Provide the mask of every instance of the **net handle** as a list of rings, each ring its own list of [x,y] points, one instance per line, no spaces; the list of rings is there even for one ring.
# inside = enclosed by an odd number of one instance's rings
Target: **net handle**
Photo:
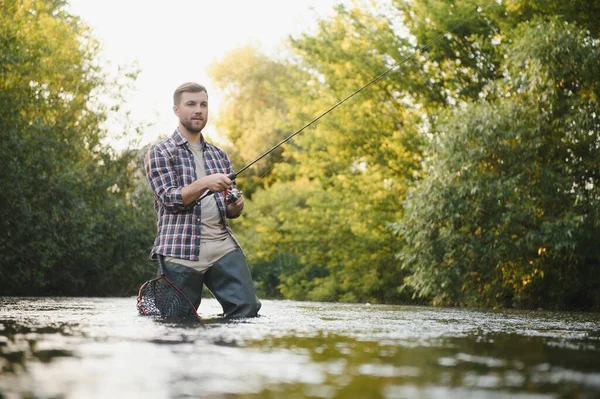
[[[159,272],[161,276],[165,276],[165,268],[166,270],[164,263],[164,256],[160,255],[158,255],[158,260]]]

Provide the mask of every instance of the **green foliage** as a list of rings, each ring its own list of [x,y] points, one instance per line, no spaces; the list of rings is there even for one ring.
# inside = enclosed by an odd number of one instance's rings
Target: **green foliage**
[[[297,69],[275,60],[270,60],[254,47],[244,47],[231,52],[220,62],[213,65],[210,70],[212,78],[222,87],[226,94],[225,100],[219,111],[221,116],[216,122],[217,129],[227,132],[227,137],[231,144],[227,151],[237,169],[239,169],[291,134],[292,127],[288,121],[289,100],[301,95],[300,88],[286,85],[281,82],[303,80]],[[244,190],[245,197],[250,198],[256,189],[269,183],[273,165],[284,160],[281,149],[278,149],[264,158],[261,162],[245,172],[239,178],[238,183]]]
[[[263,188],[254,192],[244,217],[239,221],[244,243],[265,292],[296,299],[391,302],[423,298],[436,304],[494,306],[599,308],[600,300],[596,287],[600,281],[598,182],[598,25],[599,5],[592,1],[492,1],[398,0],[386,5],[376,2],[357,2],[353,7],[337,6],[335,15],[319,22],[317,33],[298,36],[289,43],[295,58],[285,63],[253,54],[256,71],[270,70],[267,80],[276,99],[249,110],[244,120],[265,120],[271,132],[302,126],[394,64],[394,71],[329,114],[282,149],[281,156],[253,180]],[[244,82],[254,82],[256,73],[228,73],[233,64],[220,64],[221,82],[251,102],[259,92]],[[234,145],[239,144],[246,128],[231,118],[229,128]],[[229,106],[249,109],[235,97]],[[269,133],[272,141],[282,135]]]
[[[232,161],[240,168],[392,66],[394,70],[334,110],[240,176],[238,182],[247,199],[246,213],[233,224],[248,256],[261,296],[344,302],[398,302],[423,299],[435,304],[499,307],[600,308],[600,184],[598,170],[600,164],[599,3],[595,1],[468,0],[462,1],[428,0],[380,2],[366,1],[336,8],[333,16],[318,22],[317,31],[290,39],[287,59],[270,59],[253,47],[239,48],[213,67],[211,74],[228,95],[216,126],[230,139]],[[117,154],[102,145],[106,133],[100,127],[111,111],[98,100],[103,96],[119,104],[122,84],[108,82],[92,58],[99,45],[78,18],[64,12],[64,1],[8,1],[2,1],[0,28],[0,148],[2,163],[0,209],[0,287],[2,294],[129,295],[152,272],[145,261],[154,235],[152,201],[139,167],[139,150]]]
[[[265,189],[254,192],[238,230],[256,277],[271,276],[263,291],[295,299],[388,302],[395,302],[409,298],[398,289],[405,275],[396,264],[395,255],[402,245],[387,226],[400,216],[403,193],[418,166],[418,136],[414,109],[406,109],[397,80],[381,84],[380,90],[373,89],[336,110],[281,149],[284,162],[276,162]],[[375,71],[383,71],[390,60],[389,54],[374,53],[365,60],[364,51],[372,47],[368,38],[361,38],[354,31],[377,36],[368,26],[378,19],[357,9],[351,11],[342,10],[334,24],[322,23],[317,37],[305,36],[294,41],[293,46],[298,55],[286,70],[289,76],[302,76],[303,80],[281,78],[275,91],[289,110],[282,124],[302,126],[332,106],[340,98],[351,93],[349,87],[365,83]],[[243,79],[232,72],[229,83],[251,97],[255,92],[247,86],[253,78]],[[255,119],[265,118],[273,123],[269,104],[252,108]],[[375,38],[380,44],[388,39],[399,40],[389,28],[383,36]],[[381,51],[397,52],[392,42]],[[227,64],[222,64],[219,69],[225,75],[229,69]],[[400,127],[409,121],[409,127],[400,132]],[[279,280],[272,278],[279,272]]]
[[[153,236],[150,206],[141,206],[140,197],[144,193],[137,193],[136,155],[133,151],[117,155],[101,144],[106,132],[99,127],[108,115],[108,109],[100,105],[99,97],[118,93],[120,86],[112,86],[102,74],[93,57],[98,45],[78,18],[67,13],[63,1],[7,1],[2,2],[0,25],[0,149],[3,170],[0,180],[4,193],[0,198],[0,288],[1,294],[35,295],[131,295],[148,274],[144,263]]]
[[[399,231],[409,244],[403,252],[405,264],[414,272],[407,280],[417,293],[441,304],[535,307],[568,307],[589,308],[600,305],[598,294],[600,252],[596,241],[600,231],[599,206],[600,196],[597,166],[600,162],[600,131],[597,117],[599,88],[596,77],[599,72],[598,42],[584,30],[557,18],[536,18],[514,30],[515,39],[506,47],[505,78],[488,90],[494,99],[471,104],[449,116],[438,127],[440,132],[432,143],[426,178],[420,182],[407,201],[407,212]]]

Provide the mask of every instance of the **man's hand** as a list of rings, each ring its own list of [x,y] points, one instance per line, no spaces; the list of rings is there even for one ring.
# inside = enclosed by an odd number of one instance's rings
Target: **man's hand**
[[[238,217],[241,213],[244,207],[244,199],[240,192],[238,193],[239,197],[235,202],[229,203],[227,205],[227,217],[230,218],[234,218]]]
[[[233,182],[228,178],[227,174],[218,173],[214,174],[208,175],[197,180],[204,186],[213,192],[222,192],[228,189],[232,186]]]
[[[222,192],[230,188],[233,184],[232,180],[228,178],[228,175],[220,173],[216,173],[202,177],[191,184],[182,188],[182,192],[181,190],[184,205],[190,205],[203,195],[209,190],[214,193],[218,192]]]

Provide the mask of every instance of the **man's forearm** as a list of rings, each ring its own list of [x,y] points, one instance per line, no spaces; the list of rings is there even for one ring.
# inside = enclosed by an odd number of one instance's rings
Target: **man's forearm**
[[[192,183],[182,188],[182,192],[183,202],[185,206],[189,205],[194,202],[209,188],[201,180],[197,180]]]

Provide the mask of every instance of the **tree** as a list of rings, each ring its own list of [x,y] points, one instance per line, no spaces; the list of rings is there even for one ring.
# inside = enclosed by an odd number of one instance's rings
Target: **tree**
[[[390,302],[402,297],[397,288],[402,283],[402,271],[393,266],[395,253],[401,246],[386,225],[399,217],[403,191],[412,177],[412,171],[419,163],[413,150],[418,147],[417,128],[399,129],[403,122],[413,119],[412,109],[403,113],[402,93],[397,91],[397,82],[385,84],[330,114],[282,148],[283,162],[275,163],[268,186],[252,194],[252,201],[240,223],[243,228],[240,234],[252,264],[264,266],[265,273],[255,268],[254,275],[272,275],[272,269],[280,272],[280,292],[286,296],[301,299]],[[365,63],[364,50],[370,45],[366,39],[354,39],[356,32],[369,33],[368,25],[377,18],[354,10],[340,9],[340,14],[333,23],[322,22],[318,35],[298,38],[292,45],[296,53],[286,70],[296,72],[278,76],[280,82],[272,89],[284,101],[288,110],[284,125],[303,126],[343,97],[372,78],[375,71],[382,72],[390,62],[389,54],[374,52]],[[222,63],[219,69],[238,92],[256,93],[243,88],[253,79],[241,79]],[[272,113],[267,105],[251,108],[255,119]],[[384,43],[386,38],[396,39],[392,31],[388,30],[377,42]],[[244,108],[244,103],[235,103],[234,108]],[[301,76],[303,79],[288,79],[287,76]],[[391,44],[383,50],[391,50],[395,47]],[[374,253],[372,248],[380,248],[380,253]],[[247,104],[253,105],[251,94]]]
[[[596,114],[600,89],[596,77],[599,71],[598,41],[588,31],[557,17],[549,18],[537,17],[519,25],[506,48],[507,59],[502,66],[505,78],[485,88],[491,99],[471,103],[439,124],[438,142],[432,143],[432,156],[425,176],[407,202],[407,215],[400,230],[409,243],[404,251],[404,260],[413,272],[407,281],[419,294],[430,297],[435,303],[469,305],[533,307],[598,307],[600,300],[596,288],[600,280],[600,252],[596,243],[600,234],[598,173],[600,133]]]
[[[272,88],[285,105],[285,126],[302,126],[393,65],[393,72],[336,109],[282,149],[281,158],[270,165],[269,181],[254,192],[246,214],[240,221],[251,260],[260,268],[256,274],[269,277],[266,291],[297,299],[395,302],[405,300],[411,292],[434,303],[497,306],[597,306],[598,260],[597,160],[598,37],[599,5],[594,1],[491,1],[398,0],[386,5],[374,2],[337,7],[334,16],[319,22],[317,33],[300,35],[289,42],[294,55],[284,69],[304,78],[300,81],[282,78]],[[254,117],[272,114],[270,103],[252,110]],[[224,67],[223,80],[244,88],[237,76],[232,80]]]
[[[94,61],[94,55],[99,45],[90,35],[88,29],[79,19],[65,11],[65,1],[28,1],[6,0],[2,2],[0,25],[0,149],[3,172],[0,176],[0,185],[5,190],[0,199],[0,288],[3,294],[44,295],[48,294],[89,295],[133,294],[135,288],[149,273],[143,268],[152,237],[151,209],[140,206],[136,199],[136,164],[134,151],[117,154],[102,143],[106,132],[100,127],[110,111],[98,99],[102,96],[114,96],[121,87],[108,81]]]
[[[276,60],[270,60],[255,47],[249,46],[232,51],[221,61],[210,67],[210,75],[225,92],[225,100],[219,112],[220,116],[216,122],[217,128],[225,134],[230,144],[228,152],[238,170],[258,157],[290,134],[293,127],[289,121],[290,99],[300,94],[297,87],[286,85],[285,82],[299,79],[297,69]],[[263,187],[272,180],[271,174],[274,165],[284,160],[281,149],[275,151],[241,175],[237,183],[244,189],[244,195],[249,199],[258,187]]]

